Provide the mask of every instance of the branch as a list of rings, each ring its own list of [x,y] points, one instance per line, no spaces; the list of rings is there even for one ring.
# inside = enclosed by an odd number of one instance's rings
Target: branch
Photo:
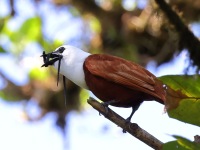
[[[14,2],[14,0],[10,0],[10,5],[11,11],[10,15],[13,16],[15,15]]]
[[[136,138],[143,142],[149,146],[156,150],[160,150],[162,149],[162,145],[163,143],[150,134],[146,131],[141,128],[136,124],[134,123],[130,123],[126,122],[126,120],[117,114],[109,108],[108,107],[108,112],[103,105],[94,99],[90,97],[88,100],[88,102],[92,107],[98,111],[108,119],[114,123],[118,126],[119,126]]]
[[[155,0],[155,1],[168,18],[170,22],[174,25],[176,30],[178,31],[180,38],[180,47],[182,47],[182,46],[188,49],[189,53],[190,53],[190,57],[192,60],[193,65],[197,65],[198,67],[198,71],[200,68],[200,59],[199,61],[200,55],[200,42],[188,28],[177,14],[177,13],[173,11],[169,5],[164,1],[166,0]]]

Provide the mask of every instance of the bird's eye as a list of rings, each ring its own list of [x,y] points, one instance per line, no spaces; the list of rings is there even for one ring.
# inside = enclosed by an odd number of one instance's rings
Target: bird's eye
[[[58,50],[59,53],[64,53],[62,52],[66,49],[64,47],[60,47]]]

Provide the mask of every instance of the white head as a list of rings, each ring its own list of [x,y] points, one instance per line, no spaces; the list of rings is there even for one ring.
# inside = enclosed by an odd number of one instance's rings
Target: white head
[[[65,45],[58,47],[55,51],[51,53],[50,57],[53,59],[57,59],[55,61],[51,61],[54,63],[48,64],[46,66],[54,64],[52,65],[57,69],[59,69],[59,58],[57,57],[61,56],[60,67],[60,73],[73,82],[79,86],[83,88],[88,89],[88,88],[85,82],[85,77],[83,69],[83,64],[85,60],[90,54],[80,49],[73,46],[68,45]]]

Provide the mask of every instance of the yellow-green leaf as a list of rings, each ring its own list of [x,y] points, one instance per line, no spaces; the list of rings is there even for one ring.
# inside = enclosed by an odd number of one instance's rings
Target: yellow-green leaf
[[[185,138],[178,136],[172,136],[174,137],[178,140],[174,141],[172,141],[164,144],[163,146],[163,150],[200,150],[200,144],[198,143],[193,142]]]
[[[25,38],[26,36],[26,40],[34,41],[39,39],[41,35],[41,21],[39,17],[32,17],[34,18],[30,18],[25,21],[20,28],[19,31]]]
[[[159,78],[163,81],[163,83],[167,85],[166,92],[166,98],[165,105],[169,116],[184,122],[200,126],[200,76],[195,75],[191,76],[181,75],[171,75],[167,76],[164,76]]]
[[[29,77],[32,79],[42,80],[46,79],[49,75],[48,71],[46,69],[34,68],[29,72]]]
[[[176,91],[180,90],[183,94],[188,96],[189,97],[200,97],[200,76],[196,75],[166,75],[168,76],[163,76],[158,79],[161,79],[164,83],[165,84],[171,88]]]

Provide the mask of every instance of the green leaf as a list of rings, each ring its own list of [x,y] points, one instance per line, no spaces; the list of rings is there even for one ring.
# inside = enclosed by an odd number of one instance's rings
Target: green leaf
[[[5,53],[6,52],[4,48],[0,46],[0,53]]]
[[[2,32],[9,37],[10,40],[16,44],[20,44],[17,42],[24,43],[32,41],[36,41],[36,40],[38,41],[42,34],[41,31],[41,21],[39,17],[34,17],[32,18],[28,18],[21,26],[18,30],[13,31],[8,28],[7,23],[4,27]]]
[[[60,46],[63,45],[64,41],[59,40],[55,39],[57,40],[54,40],[53,45],[53,50],[56,50],[54,49]]]
[[[87,103],[87,99],[89,98],[89,91],[84,89],[81,89],[79,97],[80,97],[80,101],[82,105],[88,104]],[[87,106],[88,106],[89,105],[87,105]]]
[[[193,142],[185,138],[178,136],[172,136],[174,137],[178,140],[174,141],[172,141],[164,144],[163,146],[163,150],[200,150],[200,144],[198,143]]]
[[[184,99],[180,101],[179,106],[175,109],[168,110],[168,115],[172,118],[178,119],[178,120],[195,125],[200,126],[200,102],[199,100],[191,99]]]
[[[64,41],[58,40],[57,39],[53,41],[49,41],[44,39],[41,39],[39,42],[39,43],[42,47],[43,51],[44,49],[46,53],[52,52],[53,51],[60,46],[64,44]]]
[[[29,73],[30,80],[31,79],[43,80],[46,79],[48,76],[49,78],[49,71],[48,73],[47,69],[33,68]]]
[[[89,22],[90,27],[92,31],[96,33],[100,33],[102,29],[101,30],[101,25],[98,19],[92,16],[88,16]]]
[[[30,18],[25,21],[20,28],[18,32],[20,32],[26,39],[27,40],[31,41],[35,41],[39,39],[41,35],[41,21],[39,17],[32,17],[34,18]]]
[[[5,23],[5,19],[4,18],[0,18],[0,33],[3,28]]]
[[[181,121],[195,125],[200,126],[200,80],[200,76],[194,75],[190,76],[182,75],[168,75],[170,76],[165,76],[158,78],[163,81],[163,83],[167,85],[166,94],[166,98],[165,105],[169,116],[173,118],[177,119]]]
[[[11,43],[10,43],[12,47],[12,50],[9,50],[14,54],[19,54],[24,50],[25,46],[31,42],[37,42],[41,40],[42,39],[42,35],[41,28],[42,28],[41,19],[38,17],[32,17],[34,18],[29,18],[23,22],[19,29],[15,30],[11,30],[8,25],[8,20],[5,24],[2,30],[2,34],[8,37]]]
[[[187,149],[182,146],[176,141],[170,141],[172,142],[165,143],[163,146],[162,150],[189,150]]]

